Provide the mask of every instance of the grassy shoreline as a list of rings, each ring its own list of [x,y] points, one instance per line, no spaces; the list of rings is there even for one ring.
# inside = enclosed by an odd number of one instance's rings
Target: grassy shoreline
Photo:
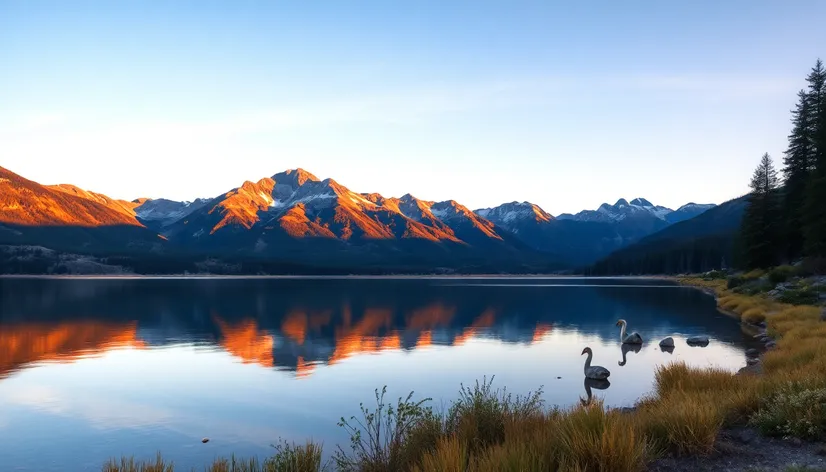
[[[341,419],[339,425],[350,433],[352,440],[348,448],[339,447],[330,463],[322,464],[322,445],[310,443],[304,445],[282,444],[269,459],[240,461],[220,459],[203,469],[210,472],[283,471],[297,472],[327,470],[362,471],[526,471],[541,470],[622,472],[641,471],[659,457],[704,455],[712,452],[720,432],[726,428],[744,426],[757,429],[764,435],[816,440],[826,439],[826,324],[820,320],[820,308],[808,305],[793,305],[777,302],[762,294],[740,294],[729,288],[731,283],[725,278],[680,277],[673,280],[714,295],[721,310],[755,326],[763,321],[777,345],[763,354],[758,371],[740,375],[714,368],[692,368],[677,362],[657,370],[655,389],[630,412],[607,408],[599,401],[566,409],[547,409],[538,397],[541,390],[524,397],[515,397],[484,380],[471,387],[462,387],[459,397],[445,413],[439,415],[422,402],[413,402],[409,397],[388,405],[382,392],[376,391],[376,406],[372,409],[362,406],[363,418]],[[159,458],[145,463],[125,459],[113,460],[102,468],[106,472],[171,472],[175,467]]]

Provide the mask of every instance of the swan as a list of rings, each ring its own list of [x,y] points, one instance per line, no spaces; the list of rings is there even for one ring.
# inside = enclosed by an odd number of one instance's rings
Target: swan
[[[587,406],[591,404],[593,397],[591,389],[593,388],[601,390],[607,389],[610,385],[610,383],[607,379],[605,380],[598,380],[587,378],[585,378],[584,383],[584,387],[586,392],[587,400],[580,397],[580,401],[583,406]]]
[[[601,366],[591,366],[591,362],[593,355],[592,351],[590,347],[587,347],[583,350],[581,355],[588,354],[584,367],[584,373],[586,378],[597,380],[603,380],[607,379],[611,375],[609,370]]]
[[[643,342],[641,336],[636,332],[626,335],[626,331],[627,323],[625,320],[621,319],[617,321],[616,326],[621,326],[621,331],[620,336],[623,344],[642,344]]]
[[[626,356],[629,351],[633,351],[634,353],[638,353],[641,349],[641,345],[637,344],[622,344],[621,347],[622,356],[622,360],[617,362],[619,366],[623,366],[627,363]]]

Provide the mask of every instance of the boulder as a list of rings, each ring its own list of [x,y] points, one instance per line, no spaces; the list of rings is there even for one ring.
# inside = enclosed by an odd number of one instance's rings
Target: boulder
[[[672,337],[667,337],[665,338],[659,342],[659,346],[662,348],[672,348],[675,346],[674,341]]]
[[[709,338],[706,336],[692,336],[686,339],[687,344],[694,346],[705,346],[709,344]]]

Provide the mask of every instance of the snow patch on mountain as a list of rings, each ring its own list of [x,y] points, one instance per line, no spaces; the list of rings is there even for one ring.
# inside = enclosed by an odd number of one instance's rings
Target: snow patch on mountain
[[[135,213],[138,218],[145,221],[163,221],[166,225],[177,221],[202,207],[208,203],[208,199],[197,199],[193,201],[186,201],[180,202],[161,198],[147,200],[135,208]]]

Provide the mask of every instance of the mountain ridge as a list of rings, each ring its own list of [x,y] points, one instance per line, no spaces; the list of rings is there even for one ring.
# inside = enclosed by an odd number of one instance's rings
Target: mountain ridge
[[[106,218],[153,234],[166,243],[154,248],[168,254],[229,255],[235,257],[284,257],[304,261],[347,260],[352,264],[386,264],[450,265],[473,261],[484,264],[573,265],[594,261],[676,222],[696,216],[714,205],[688,203],[675,210],[655,205],[641,197],[628,201],[622,197],[613,205],[604,204],[597,210],[585,210],[575,215],[565,214],[555,217],[537,205],[526,201],[511,201],[495,207],[472,210],[454,200],[432,201],[416,198],[410,192],[398,197],[385,197],[377,193],[357,193],[331,178],[321,179],[301,167],[285,170],[257,180],[246,180],[240,185],[212,198],[199,198],[191,201],[139,198],[130,201],[118,200],[68,184],[45,186],[24,179],[14,181],[39,186],[42,197],[33,198],[28,207],[35,207],[39,198],[66,199],[69,213],[84,205],[106,214]],[[55,217],[51,223],[42,219],[38,224],[72,224]],[[105,222],[89,221],[90,228]]]

